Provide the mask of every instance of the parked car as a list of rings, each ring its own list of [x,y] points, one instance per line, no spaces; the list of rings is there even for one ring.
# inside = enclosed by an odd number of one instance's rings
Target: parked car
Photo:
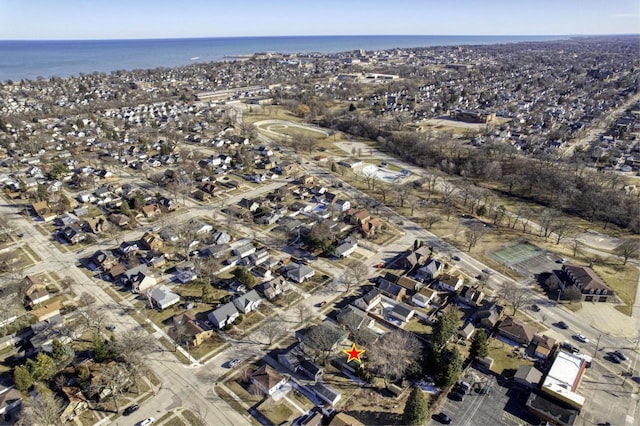
[[[460,257],[456,255],[455,255],[451,257],[453,258],[452,259],[455,261],[460,261]]]
[[[155,421],[156,420],[152,417],[145,419],[140,422],[139,425],[140,426],[147,426],[153,424]]]
[[[533,304],[531,307],[532,310],[536,312],[539,312],[541,310],[539,306],[537,304]]]
[[[228,363],[229,368],[233,368],[240,364],[240,359],[237,358],[230,360]]]
[[[449,398],[455,401],[463,401],[465,396],[464,393],[457,391],[453,391],[449,393]]]
[[[577,334],[573,336],[575,339],[583,343],[588,343],[589,341],[589,339],[584,336],[580,334]]]
[[[123,414],[125,416],[127,416],[131,414],[139,409],[139,405],[138,404],[134,404],[124,409]]]
[[[325,301],[320,301],[322,302],[318,303],[318,307],[320,307],[320,308],[325,306],[328,303]]]
[[[115,331],[116,329],[116,325],[112,324],[106,326],[106,329],[110,331]]]
[[[628,360],[628,358],[624,353],[619,350],[617,350],[611,353],[621,360],[624,361]]]
[[[445,424],[449,424],[451,423],[451,419],[448,415],[443,412],[441,412],[433,416],[434,419],[439,422]]]
[[[614,352],[609,352],[604,358],[611,362],[617,364],[619,364],[623,361],[615,355],[614,356]]]
[[[561,322],[556,323],[556,326],[562,329],[567,329],[570,327],[563,321],[559,321]]]
[[[454,386],[454,391],[458,391],[464,394],[468,393],[471,388],[471,386],[469,383],[462,381],[458,381]]]

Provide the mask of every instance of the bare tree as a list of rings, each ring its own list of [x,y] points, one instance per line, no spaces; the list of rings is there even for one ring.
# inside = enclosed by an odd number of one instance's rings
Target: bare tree
[[[441,216],[435,213],[430,212],[425,215],[425,220],[428,229],[431,229],[433,225],[441,221]]]
[[[189,253],[197,239],[198,230],[197,225],[193,220],[189,220],[174,226],[173,229],[177,238],[176,244],[184,258],[188,258]]]
[[[81,308],[88,308],[95,304],[96,300],[94,296],[86,292],[82,292],[78,299],[78,306]]]
[[[267,337],[268,341],[268,345],[272,345],[277,337],[284,331],[283,327],[281,322],[274,319],[269,320],[265,322],[265,323],[260,329],[263,334]]]
[[[23,411],[17,424],[22,425],[53,425],[57,426],[62,424],[60,417],[60,412],[62,409],[62,401],[58,398],[48,389],[38,389],[32,397],[23,400]]]
[[[523,287],[517,285],[512,283],[505,282],[500,285],[499,291],[499,295],[511,306],[514,315],[520,307],[527,303],[529,297]]]
[[[385,333],[375,344],[371,345],[367,352],[367,356],[373,370],[383,377],[386,387],[392,381],[400,378],[413,370],[418,364],[421,354],[422,348],[420,343],[412,334],[401,331]]]
[[[443,204],[447,205],[451,203],[452,199],[453,196],[456,190],[455,186],[451,181],[447,180],[442,180],[440,194],[441,192],[442,200]]]
[[[194,426],[206,426],[209,424],[206,418],[208,413],[207,409],[194,404],[191,406],[190,410],[192,413],[194,418],[193,419],[194,423],[190,423]]]
[[[367,277],[369,273],[367,266],[363,262],[359,261],[353,261],[348,266],[348,271],[353,277],[357,283],[363,282]]]
[[[468,228],[465,232],[465,238],[468,244],[468,251],[471,251],[472,248],[476,246],[480,239],[489,232],[489,228],[483,223],[473,222]]]
[[[560,217],[552,226],[552,232],[555,233],[556,241],[557,246],[567,235],[571,231],[572,227],[572,223],[565,217]]]
[[[311,313],[308,308],[304,303],[300,302],[294,307],[295,311],[298,315],[299,323],[302,324],[311,317]]]
[[[349,293],[358,283],[358,282],[351,270],[347,269],[337,280],[340,285],[344,288],[344,293]]]
[[[96,376],[96,380],[92,384],[92,389],[94,393],[99,394],[106,391],[113,400],[115,405],[115,412],[119,413],[119,407],[118,398],[127,387],[132,380],[126,370],[119,364],[111,364],[100,370],[99,374]]]
[[[634,257],[638,257],[640,250],[640,242],[637,240],[628,238],[630,239],[624,239],[620,245],[615,249],[615,254],[623,258],[623,265],[626,265],[628,259]]]

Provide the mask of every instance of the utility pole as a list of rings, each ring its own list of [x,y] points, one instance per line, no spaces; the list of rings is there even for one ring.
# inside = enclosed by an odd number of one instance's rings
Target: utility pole
[[[596,357],[599,347],[600,341],[602,334],[599,334],[597,341],[596,347],[593,355],[594,359]]]

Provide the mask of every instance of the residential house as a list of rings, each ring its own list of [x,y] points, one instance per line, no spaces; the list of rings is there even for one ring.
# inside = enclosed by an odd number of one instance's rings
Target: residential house
[[[301,283],[315,275],[315,270],[308,266],[303,264],[294,264],[286,267],[286,277],[298,283]]]
[[[468,285],[464,285],[461,289],[457,297],[458,302],[474,307],[480,306],[484,298],[484,292]]]
[[[349,222],[353,225],[361,225],[367,222],[371,219],[371,215],[367,210],[361,209],[360,210],[356,209],[349,209],[345,214]]]
[[[556,343],[556,340],[546,335],[535,334],[531,343],[535,346],[534,353],[535,356],[541,359],[547,359],[550,354]]]
[[[356,299],[353,303],[355,306],[367,312],[368,312],[375,308],[382,301],[382,297],[380,293],[377,289],[372,289],[366,293],[361,297]]]
[[[446,291],[452,293],[457,291],[463,284],[463,278],[457,276],[453,276],[446,274],[440,276],[437,280],[437,284],[436,285],[438,289],[442,291]]]
[[[241,258],[244,258],[256,252],[256,247],[250,242],[248,242],[245,244],[240,245],[233,249],[233,254]]]
[[[229,302],[208,313],[208,319],[216,328],[220,329],[226,326],[231,324],[238,318],[239,314],[238,310],[232,302]]]
[[[357,247],[358,246],[357,241],[347,241],[337,246],[334,251],[334,254],[338,257],[344,258],[347,257],[354,252]]]
[[[467,322],[465,325],[458,330],[458,336],[466,340],[468,340],[472,337],[476,330],[474,326],[471,322]],[[485,331],[480,331],[483,332]]]
[[[220,245],[228,243],[231,241],[231,237],[227,232],[221,231],[216,231],[212,233],[212,238],[215,245]]]
[[[96,234],[102,232],[105,222],[105,218],[102,216],[96,216],[98,217],[89,218],[82,221],[81,226],[84,231],[90,233]]]
[[[0,386],[0,416],[4,417],[8,413],[13,410],[18,408],[22,402],[22,393],[13,387],[7,388]]]
[[[153,287],[157,284],[157,279],[149,273],[144,271],[149,268],[145,263],[135,268],[125,271],[124,276],[121,280],[126,285],[131,285],[131,291],[135,293],[141,293]],[[109,273],[113,273],[113,268],[109,272]]]
[[[391,309],[391,316],[405,323],[409,322],[412,317],[414,316],[415,312],[411,307],[402,303],[398,303]]]
[[[197,279],[198,275],[194,270],[193,267],[177,266],[175,269],[174,279],[181,284],[186,284]]]
[[[336,211],[340,214],[347,212],[350,208],[351,210],[351,204],[349,200],[345,200],[339,199],[334,202],[335,208]],[[325,194],[325,198],[328,199],[328,194],[329,193]]]
[[[324,372],[323,368],[318,366],[305,355],[298,344],[296,344],[287,351],[278,354],[277,358],[279,363],[294,373],[300,374],[316,382],[322,378]]]
[[[353,417],[349,415],[344,412],[336,413],[327,426],[365,426],[364,424]]]
[[[285,292],[288,288],[289,284],[284,277],[280,276],[276,276],[270,280],[262,283],[255,288],[262,293],[263,293],[267,300],[271,301],[281,294]]]
[[[533,338],[536,333],[535,327],[529,325],[513,317],[507,316],[498,327],[498,333],[503,336],[511,340],[524,345],[529,345],[533,339]]]
[[[582,301],[601,302],[609,302],[615,300],[614,293],[610,286],[604,282],[592,268],[567,264],[563,264],[561,271],[554,271],[555,278],[562,289],[572,285],[579,289],[582,295]]]
[[[44,222],[48,222],[55,219],[55,214],[53,214],[49,205],[47,201],[41,201],[32,204],[32,209],[37,216]]]
[[[64,239],[71,244],[76,244],[86,239],[86,235],[83,231],[80,226],[76,225],[70,225],[61,230],[61,234]]]
[[[80,388],[67,386],[63,386],[61,389],[62,394],[65,396],[63,404],[64,406],[60,415],[61,422],[67,422],[73,420],[75,417],[80,415],[89,408],[89,400],[85,397]]]
[[[395,282],[398,285],[406,289],[407,291],[407,295],[412,295],[419,290],[425,285],[420,282],[406,276],[398,276]]]
[[[154,288],[150,293],[150,297],[153,302],[155,306],[162,310],[167,308],[180,302],[180,296],[170,290],[165,285],[161,285]]]
[[[422,287],[420,291],[413,295],[411,300],[413,304],[417,306],[422,308],[426,308],[433,300],[437,294],[436,290],[426,287]]]
[[[163,242],[161,237],[156,233],[150,232],[146,232],[141,236],[140,242],[143,247],[148,250],[160,250],[163,246]]]
[[[42,281],[38,279],[35,279],[36,283],[30,285],[25,292],[25,304],[28,308],[33,309],[38,305],[50,299],[51,297],[50,293],[47,291],[46,287]],[[27,277],[22,281],[24,282],[31,277]],[[35,282],[30,280],[29,280],[31,282]]]
[[[437,277],[442,272],[444,268],[444,264],[438,260],[432,259],[427,259],[425,264],[416,270],[416,277],[423,281],[428,281],[433,279]]]
[[[237,297],[233,299],[233,303],[237,310],[243,314],[247,314],[258,309],[262,301],[255,289],[253,289],[245,294]]]
[[[123,241],[120,245],[117,250],[122,256],[129,257],[131,256],[140,250],[139,246],[138,241]]]
[[[155,217],[161,213],[161,211],[157,204],[150,204],[143,207],[142,207],[141,211],[145,218],[151,218]]]
[[[255,201],[244,198],[242,198],[238,204],[241,207],[248,210],[253,213],[254,212],[261,206],[256,202]]]
[[[351,332],[362,329],[373,327],[375,320],[371,317],[368,316],[366,312],[352,305],[348,305],[340,310],[336,318],[337,322]]]
[[[287,378],[265,363],[264,365],[251,374],[250,377],[251,382],[261,390],[266,396],[271,396],[285,384],[287,380]]]
[[[317,396],[321,399],[334,406],[340,401],[341,397],[341,393],[337,390],[322,382],[319,382],[312,385],[311,384],[311,388]]]
[[[205,330],[200,326],[192,312],[187,311],[183,313],[175,315],[173,318],[173,325],[181,328],[181,332],[188,340],[188,346],[193,347],[199,346],[202,342],[214,335],[214,331],[210,329]]]
[[[486,303],[480,308],[478,310],[476,314],[477,321],[483,326],[490,330],[494,328],[502,317],[503,311],[503,307],[494,302],[490,303]]]
[[[108,216],[108,220],[116,225],[120,227],[124,227],[128,225],[129,225],[130,221],[129,217],[123,214],[117,213],[112,213]]]
[[[406,294],[406,289],[383,278],[378,278],[378,290],[384,295],[396,301],[402,301]]]
[[[401,261],[401,266],[406,269],[410,270],[410,271],[417,267],[424,265],[428,261],[431,254],[431,249],[427,246],[424,245],[406,252],[404,257]]]
[[[382,221],[377,218],[371,218],[367,222],[360,224],[360,230],[361,234],[366,238],[373,238],[377,234],[379,230],[383,229],[383,225]]]

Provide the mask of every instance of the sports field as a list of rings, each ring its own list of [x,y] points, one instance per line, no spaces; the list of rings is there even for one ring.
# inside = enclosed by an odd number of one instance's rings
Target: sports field
[[[526,241],[516,243],[516,244],[501,248],[493,252],[489,255],[499,262],[509,267],[513,267],[521,263],[540,256],[546,254],[544,250]]]

